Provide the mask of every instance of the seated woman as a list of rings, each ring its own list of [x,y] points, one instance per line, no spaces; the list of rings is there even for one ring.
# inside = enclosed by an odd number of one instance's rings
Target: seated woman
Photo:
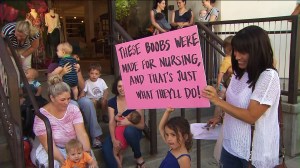
[[[85,122],[87,129],[92,141],[92,147],[95,148],[101,148],[102,146],[101,140],[100,136],[103,134],[102,129],[99,124],[97,120],[96,110],[94,106],[94,103],[89,99],[85,97],[81,97],[77,102],[72,100],[71,101],[72,104],[79,106],[81,110],[85,120]],[[79,90],[83,90],[85,85],[85,81],[82,74],[80,68],[78,69],[77,70],[78,82],[78,86]],[[51,73],[58,65],[57,60],[54,60],[49,66],[47,72],[49,78],[52,74]],[[63,69],[63,71],[59,74],[62,76],[65,74],[70,72],[71,68],[70,64],[66,64]],[[73,54],[73,57],[79,61],[79,59],[75,57],[75,54]]]
[[[142,156],[140,149],[140,140],[142,136],[142,131],[144,128],[145,123],[144,120],[144,114],[143,110],[137,110],[141,115],[141,119],[139,123],[135,125],[130,122],[126,117],[128,115],[135,110],[134,109],[128,109],[125,97],[125,94],[122,82],[122,78],[119,76],[114,82],[112,86],[112,93],[116,95],[115,97],[111,98],[108,102],[109,127],[110,135],[104,141],[102,150],[103,154],[104,160],[107,166],[111,168],[117,168],[118,166],[115,158],[112,151],[117,151],[121,149],[121,142],[115,139],[115,131],[116,125],[121,126],[126,126],[124,133],[124,136],[128,144],[132,149],[134,153],[134,157],[136,160],[137,168],[145,168],[145,162]],[[114,120],[116,115],[120,115],[125,117],[123,120],[118,121]]]
[[[192,11],[193,10],[187,10],[186,7],[186,0],[177,0],[178,10],[174,11],[172,14],[172,16],[171,25],[177,29],[186,27],[190,26],[194,24],[194,15]]]
[[[89,139],[85,129],[82,115],[78,107],[70,103],[70,88],[67,84],[63,82],[60,76],[54,75],[49,78],[48,83],[49,84],[48,93],[50,102],[39,110],[39,111],[49,119],[52,130],[53,139],[54,165],[55,168],[59,168],[64,162],[66,158],[66,152],[65,147],[66,143],[72,139],[78,139],[83,145],[83,149],[87,152],[91,153],[91,149]],[[48,166],[48,152],[46,128],[44,122],[40,118],[36,116],[34,122],[33,130],[38,139],[40,143],[37,148],[32,150],[31,155],[33,163],[37,163],[46,167]]]

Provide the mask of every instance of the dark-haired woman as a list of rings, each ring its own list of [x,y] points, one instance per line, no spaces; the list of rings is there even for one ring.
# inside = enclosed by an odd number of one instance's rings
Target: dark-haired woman
[[[186,27],[190,26],[194,24],[194,15],[192,11],[193,10],[187,10],[186,7],[186,0],[177,0],[177,2],[178,10],[174,11],[172,14],[172,18],[171,25],[177,29]]]
[[[140,113],[141,117],[141,122],[135,125],[130,122],[126,117],[129,114],[133,111],[136,111],[133,109],[128,109],[125,97],[125,94],[121,77],[118,77],[114,82],[112,86],[112,93],[116,95],[108,101],[108,105],[109,125],[110,136],[105,139],[102,152],[103,152],[104,159],[108,167],[113,168],[118,168],[117,163],[113,154],[113,150],[117,151],[121,149],[121,142],[115,138],[115,129],[116,125],[121,125],[126,126],[124,133],[124,136],[127,142],[131,147],[134,154],[134,158],[136,159],[136,164],[137,168],[145,168],[145,162],[142,156],[140,149],[140,140],[142,136],[142,131],[144,128],[145,123],[144,120],[144,114],[143,110],[135,110]],[[116,115],[120,115],[124,116],[124,119],[116,122],[115,117]]]
[[[224,138],[223,142],[220,163],[223,168],[234,168],[247,167],[251,155],[252,163],[256,168],[266,168],[275,167],[279,161],[279,136],[278,113],[278,107],[280,96],[280,83],[278,74],[273,65],[273,53],[269,37],[265,30],[257,26],[248,26],[237,33],[232,40],[232,66],[234,73],[226,93],[226,101],[219,99],[218,95],[214,87],[208,85],[203,91],[203,97],[208,98],[211,102],[220,107],[226,112],[224,117],[223,126],[223,132]],[[251,124],[255,125],[253,140],[251,144]],[[249,151],[252,144],[252,153]]]
[[[166,3],[165,5],[165,0],[155,0],[155,2],[153,8],[150,12],[150,17],[151,23],[154,27],[154,30],[153,35],[166,32],[170,30],[171,28],[171,27],[166,18],[164,13],[161,12],[165,9]],[[158,17],[157,17],[160,13],[162,17],[158,19]]]
[[[203,17],[203,21],[206,22],[212,22],[217,20],[219,14],[219,10],[214,6],[216,0],[202,0],[202,5],[206,8],[207,12],[207,14]]]

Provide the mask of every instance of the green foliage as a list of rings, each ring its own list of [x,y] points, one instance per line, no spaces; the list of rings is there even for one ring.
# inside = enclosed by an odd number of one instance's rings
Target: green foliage
[[[130,10],[137,5],[137,0],[116,0],[116,20],[120,21],[124,21],[129,15],[130,14]]]

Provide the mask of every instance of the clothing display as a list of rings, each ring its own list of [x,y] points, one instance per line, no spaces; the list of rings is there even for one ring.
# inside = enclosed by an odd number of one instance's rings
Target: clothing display
[[[47,26],[47,41],[48,41],[47,45],[49,52],[50,55],[52,60],[57,58],[58,57],[56,53],[56,51],[57,47],[60,42],[60,30],[59,30],[61,26],[60,24],[59,15],[55,13],[53,9],[51,9],[50,12],[45,14],[45,26]]]
[[[35,27],[38,30],[40,34],[39,41],[39,46],[37,50],[33,53],[32,62],[32,66],[37,69],[44,68],[46,67],[45,62],[46,64],[45,51],[45,47],[43,37],[43,29],[42,25],[43,23],[43,19],[42,21],[43,15],[38,13],[37,13],[35,9],[31,9],[31,11],[30,12],[26,14],[26,20],[30,22],[34,28]]]

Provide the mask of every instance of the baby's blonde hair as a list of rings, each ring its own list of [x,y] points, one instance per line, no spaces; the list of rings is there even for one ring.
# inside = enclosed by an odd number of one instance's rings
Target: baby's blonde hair
[[[29,68],[25,71],[29,72],[27,71],[32,71],[33,75],[34,75],[34,79],[36,79],[39,75],[38,71],[36,69],[32,68]]]
[[[80,142],[76,139],[72,139],[66,144],[65,148],[66,148],[67,155],[72,149],[76,149],[83,150],[83,145],[80,143],[82,142]]]
[[[56,47],[62,50],[65,54],[70,54],[71,56],[73,49],[72,45],[69,44],[71,43],[65,42],[63,43],[61,43]]]

